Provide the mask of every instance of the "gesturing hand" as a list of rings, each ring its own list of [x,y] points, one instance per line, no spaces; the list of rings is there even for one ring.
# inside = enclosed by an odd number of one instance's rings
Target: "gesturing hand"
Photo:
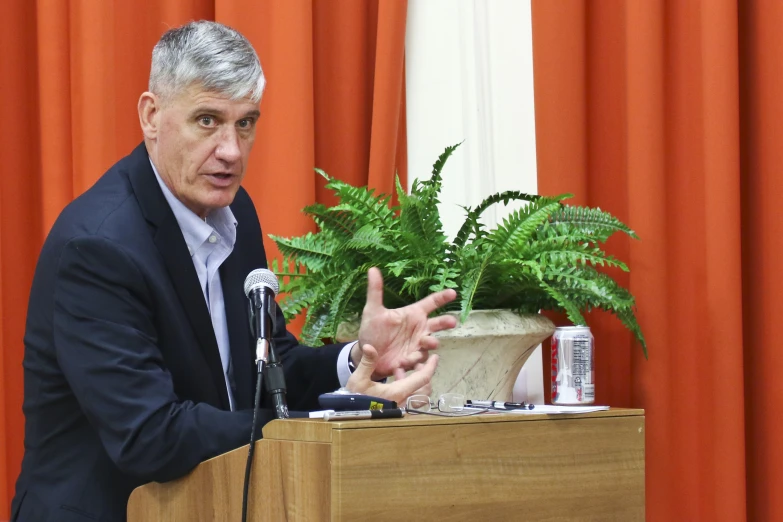
[[[398,309],[386,309],[383,304],[383,282],[380,270],[372,267],[368,273],[368,282],[367,299],[363,312],[359,332],[359,349],[368,344],[374,347],[377,354],[374,371],[374,379],[390,376],[398,368],[408,370],[427,360],[428,351],[437,348],[438,340],[430,334],[456,326],[456,318],[451,316],[427,317],[432,311],[456,299],[456,291],[449,289],[434,293],[415,303]]]
[[[431,380],[437,366],[438,356],[434,355],[423,364],[417,364],[414,371],[406,375],[403,369],[395,370],[395,381],[389,384],[376,382],[371,379],[376,367],[379,358],[376,349],[371,345],[365,344],[362,349],[363,355],[361,361],[349,379],[346,386],[350,391],[396,401],[398,405],[403,406],[409,396],[416,394],[431,395]]]

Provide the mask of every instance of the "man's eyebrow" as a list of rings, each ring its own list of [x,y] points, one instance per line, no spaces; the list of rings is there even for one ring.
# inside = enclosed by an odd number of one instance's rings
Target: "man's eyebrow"
[[[219,109],[206,106],[201,106],[193,109],[190,113],[190,117],[195,117],[203,114],[207,114],[219,116],[223,116],[224,112]]]
[[[203,114],[207,114],[216,116],[221,117],[225,117],[225,112],[219,109],[206,106],[198,107],[192,110],[189,117],[194,118]],[[260,110],[256,109],[247,112],[242,118],[252,117],[256,118],[260,117]]]

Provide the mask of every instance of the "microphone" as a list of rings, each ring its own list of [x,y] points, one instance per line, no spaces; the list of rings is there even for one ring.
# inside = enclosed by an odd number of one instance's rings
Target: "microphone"
[[[250,272],[245,280],[244,291],[250,302],[253,313],[253,332],[256,337],[256,361],[258,374],[264,374],[265,388],[272,398],[277,418],[288,418],[289,414],[286,399],[286,387],[283,369],[274,348],[273,337],[273,326],[275,306],[274,298],[279,290],[279,284],[276,276],[269,269],[257,269]]]
[[[279,284],[276,276],[269,269],[257,269],[250,272],[244,281],[244,292],[250,301],[251,311],[251,328],[257,340],[256,345],[256,363],[258,367],[258,372],[262,372],[268,361],[269,349],[272,339],[272,323],[274,315],[274,298],[279,290]]]

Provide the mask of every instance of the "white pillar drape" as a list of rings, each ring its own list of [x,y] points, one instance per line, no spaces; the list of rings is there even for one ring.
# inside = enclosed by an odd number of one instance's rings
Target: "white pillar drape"
[[[490,194],[506,190],[518,190],[535,194],[537,190],[533,82],[532,29],[530,0],[409,0],[406,39],[406,81],[409,184],[416,178],[427,179],[433,163],[446,146],[464,142],[444,168],[441,213],[446,234],[453,237],[464,219],[464,212],[460,205],[474,206]],[[540,346],[525,365],[515,388],[515,395],[544,403],[541,352]],[[502,205],[485,214],[485,223],[492,227],[516,207]]]

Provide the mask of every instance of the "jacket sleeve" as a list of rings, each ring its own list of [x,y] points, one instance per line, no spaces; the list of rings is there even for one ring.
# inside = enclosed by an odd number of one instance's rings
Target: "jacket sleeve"
[[[57,360],[83,411],[96,430],[109,456],[121,471],[148,481],[166,481],[181,477],[202,461],[247,443],[252,421],[252,412],[227,412],[208,405],[179,400],[157,343],[154,315],[156,311],[145,278],[127,253],[119,246],[104,238],[90,236],[71,239],[64,248],[58,266],[54,291],[53,327]],[[264,412],[261,424],[270,420],[268,412]]]
[[[318,400],[319,394],[334,391],[340,387],[337,371],[337,362],[338,356],[345,344],[328,345],[316,348],[299,344],[295,337],[285,329],[285,322],[282,311],[278,308],[275,331],[284,333],[275,337],[275,347],[284,369],[287,386],[287,399],[289,408],[293,410],[309,411],[321,409]]]

